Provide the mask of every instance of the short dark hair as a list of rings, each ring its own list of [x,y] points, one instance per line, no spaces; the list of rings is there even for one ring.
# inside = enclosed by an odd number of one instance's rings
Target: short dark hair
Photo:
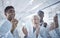
[[[38,11],[38,15],[44,14],[44,12],[40,10]]]
[[[6,12],[10,9],[13,8],[14,10],[14,7],[12,6],[7,6],[4,11],[5,12]]]

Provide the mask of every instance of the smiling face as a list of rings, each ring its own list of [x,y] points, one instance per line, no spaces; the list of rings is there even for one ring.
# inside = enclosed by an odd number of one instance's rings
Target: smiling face
[[[12,8],[11,8],[7,10],[6,15],[7,19],[11,21],[15,16],[15,10]]]

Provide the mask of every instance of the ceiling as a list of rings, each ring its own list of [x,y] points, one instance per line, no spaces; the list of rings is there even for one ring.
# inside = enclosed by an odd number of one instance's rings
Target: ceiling
[[[23,18],[30,15],[35,13],[39,10],[45,10],[46,8],[51,9],[49,7],[54,5],[56,2],[60,1],[60,0],[0,0],[0,12],[4,12],[3,11],[5,7],[10,5],[14,6],[16,13],[16,18],[19,19]],[[49,10],[48,9],[48,11],[49,11]]]

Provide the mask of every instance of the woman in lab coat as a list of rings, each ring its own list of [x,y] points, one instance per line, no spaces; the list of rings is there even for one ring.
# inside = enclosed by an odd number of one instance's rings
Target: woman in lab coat
[[[26,36],[23,38],[38,38],[38,36],[41,38],[40,34],[39,36],[40,24],[40,23],[39,19],[40,21],[39,16],[35,15],[34,14],[32,21],[33,25],[32,23],[32,28],[28,29],[30,30],[31,29],[30,33],[28,32],[26,28],[23,27],[22,32],[23,30],[23,32]],[[30,34],[30,35],[29,36],[29,34]]]
[[[38,38],[40,31],[40,20],[39,16],[35,15],[34,14],[32,22],[33,24],[33,36],[36,38]]]

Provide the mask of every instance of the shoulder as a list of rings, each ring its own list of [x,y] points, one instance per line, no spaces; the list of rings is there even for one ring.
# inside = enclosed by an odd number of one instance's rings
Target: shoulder
[[[3,24],[3,26],[10,27],[12,27],[12,25],[10,21],[6,20],[5,20]]]
[[[3,34],[7,33],[11,28],[12,25],[11,24],[8,20],[4,20],[1,27],[0,28],[0,33]]]

